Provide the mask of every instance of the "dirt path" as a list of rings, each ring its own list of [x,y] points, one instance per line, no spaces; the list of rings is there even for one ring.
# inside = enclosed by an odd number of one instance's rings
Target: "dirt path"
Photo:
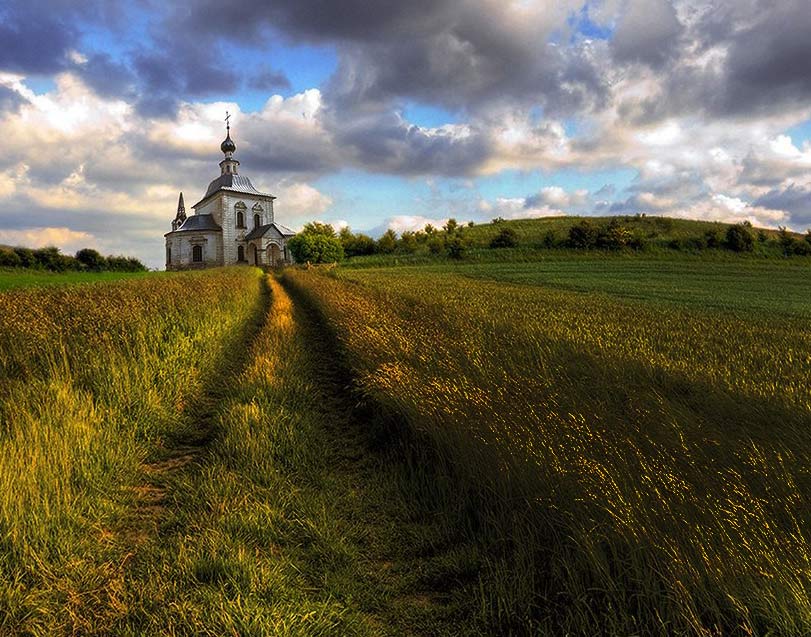
[[[472,604],[480,560],[475,548],[463,543],[456,525],[411,479],[410,468],[416,457],[398,438],[383,435],[373,411],[359,405],[333,342],[315,312],[271,278],[269,284],[272,301],[266,322],[253,340],[249,355],[234,355],[232,366],[208,394],[197,440],[181,440],[160,459],[146,466],[133,525],[140,535],[127,577],[125,609],[115,624],[101,635],[444,635],[477,634]]]

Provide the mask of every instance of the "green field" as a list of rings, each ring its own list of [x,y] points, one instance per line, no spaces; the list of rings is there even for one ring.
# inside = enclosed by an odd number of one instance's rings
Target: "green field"
[[[148,272],[137,272],[133,273],[123,272],[69,272],[59,273],[46,271],[23,269],[0,269],[0,291],[26,287],[36,287],[82,283],[91,283],[140,278],[151,274]]]
[[[0,635],[524,635],[790,635],[811,633],[811,386],[811,271],[808,260],[684,255],[575,255],[564,253],[522,262],[476,260],[386,267],[291,268],[268,278],[249,268],[174,274],[88,286],[6,291],[0,299]]]

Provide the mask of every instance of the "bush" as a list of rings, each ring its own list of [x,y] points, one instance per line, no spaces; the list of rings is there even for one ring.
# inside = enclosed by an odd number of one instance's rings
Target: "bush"
[[[613,219],[602,229],[597,233],[596,245],[601,248],[615,250],[621,249],[627,247],[633,239],[633,235],[628,229],[621,225],[618,220]]]
[[[727,248],[736,252],[752,252],[754,248],[754,239],[750,229],[752,224],[746,225],[743,223],[730,226],[727,230],[725,240],[725,244]]]
[[[418,243],[416,233],[408,231],[402,232],[397,248],[400,251],[409,254],[413,253],[416,251]]]
[[[98,251],[88,248],[77,251],[75,256],[76,260],[88,270],[99,271],[106,269],[107,261]]]
[[[556,245],[556,240],[554,232],[550,230],[546,232],[543,238],[543,246],[548,249],[553,249]]]
[[[397,236],[394,230],[390,229],[383,234],[377,242],[377,251],[383,254],[390,254],[394,252],[397,247]]]
[[[503,228],[490,242],[490,248],[498,249],[499,248],[510,248],[518,246],[518,241],[516,233],[512,228]]]
[[[569,231],[569,244],[572,248],[579,249],[590,249],[596,246],[598,234],[598,229],[588,220],[584,219],[577,224],[572,226]]]
[[[445,247],[448,256],[453,259],[463,259],[466,249],[466,243],[463,236],[457,233],[447,238]]]
[[[20,261],[20,266],[24,268],[29,268],[33,267],[37,264],[33,249],[21,247],[15,247],[14,250],[15,254],[19,257]]]
[[[148,269],[137,259],[132,257],[118,256],[108,256],[106,259],[106,268],[108,271],[125,272],[134,272],[145,271]]]
[[[0,247],[0,267],[20,267],[22,262],[19,256],[12,248]]]
[[[374,254],[376,250],[376,242],[370,236],[363,234],[353,234],[348,226],[340,231],[339,237],[344,250],[345,255],[349,257]]]
[[[721,233],[719,229],[713,229],[706,231],[704,236],[706,245],[709,248],[719,248],[723,246],[723,241]]]
[[[344,249],[339,239],[334,235],[330,237],[325,234],[315,233],[307,233],[303,231],[288,240],[288,246],[295,260],[300,263],[332,263],[342,260],[344,256]]]

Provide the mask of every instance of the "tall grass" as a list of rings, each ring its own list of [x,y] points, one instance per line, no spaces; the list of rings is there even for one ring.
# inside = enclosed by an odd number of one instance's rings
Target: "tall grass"
[[[480,612],[484,621],[503,630],[565,634],[803,634],[811,631],[811,502],[811,427],[811,337],[804,320],[762,314],[746,316],[640,303],[413,270],[347,273],[363,286],[311,271],[288,272],[286,279],[327,317],[355,375],[358,390],[431,441],[453,487],[437,485],[437,498],[446,498],[446,508],[466,516],[469,534],[482,542],[487,566],[480,572]]]
[[[125,589],[124,569],[133,544],[125,528],[142,463],[160,453],[166,443],[194,429],[189,410],[225,354],[242,335],[249,320],[261,308],[258,270],[232,269],[99,285],[14,291],[0,294],[0,633],[53,634],[85,631],[95,609],[106,612],[117,607]]]

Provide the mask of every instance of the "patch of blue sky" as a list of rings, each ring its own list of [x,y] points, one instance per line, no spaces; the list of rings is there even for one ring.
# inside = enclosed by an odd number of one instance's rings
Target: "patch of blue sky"
[[[56,83],[52,76],[30,76],[25,78],[24,84],[36,94],[41,95],[52,92],[56,89]]]
[[[405,104],[401,111],[402,117],[408,122],[415,125],[426,128],[436,128],[448,124],[454,124],[459,122],[459,117],[446,109],[417,102],[410,102]]]
[[[787,130],[786,133],[792,140],[795,146],[802,148],[805,143],[811,143],[811,120],[802,123]]]
[[[276,95],[287,97],[315,88],[322,88],[335,71],[337,64],[337,56],[334,50],[327,47],[274,45],[270,50],[237,47],[234,52],[243,67],[253,69],[256,75],[266,70],[283,73],[289,81],[290,86],[277,86],[265,89],[255,89],[250,86],[250,77],[246,77],[243,85],[238,93],[221,96],[225,100],[236,101],[244,112],[253,112],[261,110],[269,97]]]
[[[607,40],[613,35],[613,29],[609,26],[596,23],[592,20],[589,12],[590,6],[587,2],[579,12],[573,12],[568,19],[568,24],[572,31],[572,40],[582,37],[594,40]]]
[[[367,173],[356,170],[346,170],[321,177],[312,183],[315,188],[331,197],[333,202],[324,217],[331,219],[347,219],[353,227],[359,230],[368,230],[387,217],[404,214],[424,214],[424,209],[417,210],[417,199],[430,195],[431,190],[425,179]]]
[[[592,194],[598,191],[606,185],[613,186],[615,196],[622,195],[638,176],[636,169],[626,168],[617,168],[592,171],[568,169],[545,173],[538,171],[527,172],[523,171],[504,171],[495,175],[480,178],[476,180],[476,186],[479,192],[485,199],[492,200],[499,198],[520,198],[536,194],[546,187],[555,186],[562,188],[568,192],[587,190]]]

